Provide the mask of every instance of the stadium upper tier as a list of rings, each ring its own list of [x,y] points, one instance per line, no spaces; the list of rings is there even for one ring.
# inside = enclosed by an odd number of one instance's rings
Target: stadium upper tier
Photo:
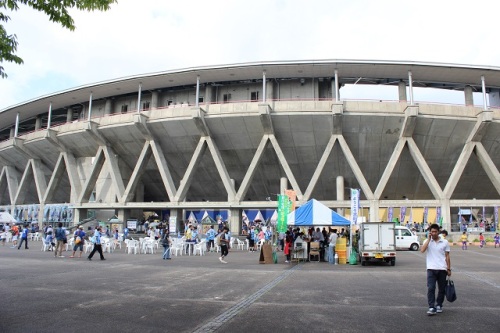
[[[135,76],[91,84],[36,98],[0,111],[0,206],[33,203],[68,202],[80,207],[110,206],[127,209],[162,204],[173,208],[192,207],[271,207],[276,204],[266,202],[285,187],[296,190],[300,202],[313,197],[328,203],[332,207],[348,207],[348,188],[360,188],[365,205],[374,208],[402,204],[408,199],[417,206],[439,206],[449,210],[452,205],[465,205],[476,199],[487,205],[499,204],[500,195],[500,109],[500,68],[432,63],[384,61],[323,60],[267,62],[192,68]],[[448,104],[415,102],[414,91],[418,88],[433,88],[461,91],[463,103]],[[394,97],[368,100],[342,99],[344,90],[360,84],[375,86],[392,86]],[[474,97],[480,100],[479,106],[474,106]]]

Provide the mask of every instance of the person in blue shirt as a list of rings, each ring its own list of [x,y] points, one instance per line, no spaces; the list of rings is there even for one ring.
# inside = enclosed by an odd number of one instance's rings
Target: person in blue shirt
[[[209,230],[207,231],[206,235],[207,241],[206,246],[207,244],[207,251],[213,251],[214,247],[214,241],[216,234],[215,230],[213,225],[211,225]]]
[[[494,244],[495,248],[496,248],[498,244],[500,248],[500,237],[499,233],[496,233],[494,237]]]
[[[29,249],[28,246],[28,234],[29,230],[27,227],[23,229],[21,235],[21,242],[19,243],[18,250],[20,249],[24,241],[25,243],[25,249]],[[22,226],[19,227],[22,228]]]
[[[59,251],[59,257],[63,259],[62,253],[64,245],[64,243],[66,239],[66,232],[64,228],[61,226],[64,225],[60,222],[58,223],[58,227],[55,231],[56,245],[54,256],[55,255],[56,258]]]
[[[70,258],[74,258],[75,254],[78,249],[80,249],[80,253],[79,258],[81,258],[83,252],[84,238],[86,234],[85,233],[83,230],[83,226],[80,225],[74,234],[75,244],[74,246],[72,256],[71,254]],[[80,241],[77,244],[77,240],[79,236]]]
[[[129,234],[129,230],[126,226],[123,231],[124,231],[124,239],[127,239]]]
[[[94,247],[87,259],[90,261],[97,250],[98,253],[99,252],[101,261],[102,260],[105,260],[102,249],[101,242],[101,236],[103,236],[101,232],[101,228],[99,225],[95,230],[94,235],[93,237],[95,241],[94,243]]]

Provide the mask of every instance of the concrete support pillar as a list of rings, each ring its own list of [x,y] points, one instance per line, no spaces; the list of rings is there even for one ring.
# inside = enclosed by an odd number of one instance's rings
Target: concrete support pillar
[[[368,217],[370,222],[378,222],[380,221],[379,216],[379,201],[377,200],[371,200],[370,202],[369,215]]]
[[[196,85],[195,102],[195,107],[198,108],[199,106],[199,98],[200,82],[200,77],[199,75],[197,76]]]
[[[87,218],[87,209],[80,208],[76,208],[75,210],[74,208],[74,222],[77,223]],[[40,211],[39,216],[42,216],[43,218],[43,205],[40,205]]]
[[[404,81],[400,81],[398,84],[399,101],[402,102],[407,102],[407,97],[406,84]]]
[[[483,103],[483,110],[488,110],[487,99],[486,89],[485,78],[484,76],[481,76],[482,87]]]
[[[208,105],[212,103],[213,89],[213,88],[210,84],[206,84],[205,88],[205,92],[204,101],[206,105]]]
[[[158,91],[154,91],[152,92],[151,101],[151,106],[150,106],[153,110],[158,108],[159,102],[159,93]]]
[[[345,200],[344,193],[344,177],[342,176],[337,176],[336,181],[337,201],[341,201]],[[344,208],[340,208],[336,210],[338,211],[336,212],[343,216],[345,211]]]
[[[52,112],[52,103],[51,101],[49,105],[48,118],[47,125],[47,129],[50,129],[51,122]]]
[[[273,102],[274,98],[274,81],[272,80],[268,80],[266,84],[266,99],[267,103],[269,103]]]
[[[314,100],[318,98],[319,94],[319,82],[316,78],[312,78],[312,97]]]
[[[42,126],[42,119],[40,115],[39,114],[36,118],[35,123],[35,130],[40,130]]]
[[[141,110],[142,108],[141,101],[142,103],[142,81],[139,85],[138,91],[137,106],[137,112],[138,114]]]
[[[66,122],[68,122],[68,123],[73,121],[73,110],[71,107],[67,109],[67,117]]]
[[[464,89],[465,105],[468,106],[473,106],[473,91],[471,86],[467,85]]]
[[[413,85],[412,72],[410,71],[408,71],[408,75],[409,89],[410,101],[410,105],[413,105],[414,102],[413,97]]]
[[[105,103],[104,114],[105,115],[109,115],[113,113],[114,113],[114,109],[113,111],[114,105],[114,101],[111,99],[106,99]]]
[[[451,220],[450,203],[449,199],[444,199],[442,200],[441,201],[441,215],[443,219],[443,222],[442,227],[449,232],[451,231]],[[439,221],[436,222],[439,223]]]
[[[241,234],[241,210],[236,208],[231,208],[230,211],[229,224],[229,228],[233,237],[235,237],[240,234]]]
[[[288,181],[286,177],[282,177],[281,179],[280,177],[280,194],[284,194],[286,189],[287,189],[288,185]]]
[[[335,75],[333,79],[332,80],[332,100],[336,102],[337,102],[340,100],[339,87],[339,83],[338,72],[339,71],[335,70]]]
[[[126,209],[118,209],[116,213],[118,220],[123,222],[123,228],[127,226],[126,222],[128,221],[126,220],[130,218],[130,210]]]
[[[235,181],[234,179],[230,179],[230,182],[233,188],[234,190],[235,188]],[[234,198],[233,196],[232,198],[232,196],[228,194],[227,201],[230,202],[235,199]]]
[[[15,128],[13,127],[10,129],[9,138],[14,138],[15,136]]]

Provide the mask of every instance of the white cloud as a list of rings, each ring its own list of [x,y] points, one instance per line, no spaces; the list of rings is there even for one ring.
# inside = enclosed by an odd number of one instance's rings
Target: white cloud
[[[81,85],[129,75],[197,66],[256,61],[316,59],[370,59],[427,61],[500,66],[500,49],[491,32],[496,30],[496,17],[500,4],[478,1],[473,5],[461,6],[454,1],[340,1],[258,0],[247,2],[225,0],[203,1],[120,0],[109,12],[86,12],[72,11],[77,29],[71,32],[48,20],[46,16],[23,6],[18,12],[10,14],[13,20],[6,25],[8,32],[17,34],[20,43],[18,53],[26,63],[20,66],[4,62],[9,78],[0,81],[0,109],[32,98]]]

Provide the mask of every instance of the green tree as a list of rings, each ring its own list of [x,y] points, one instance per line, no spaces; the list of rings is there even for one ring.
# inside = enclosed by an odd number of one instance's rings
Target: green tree
[[[67,11],[72,8],[82,10],[93,11],[97,10],[104,11],[110,9],[110,5],[118,0],[0,0],[0,75],[3,79],[7,77],[2,64],[5,62],[13,62],[17,64],[23,64],[23,59],[16,54],[18,44],[16,34],[9,35],[2,23],[10,21],[10,17],[3,13],[7,10],[16,12],[19,8],[18,4],[26,5],[44,13],[49,16],[50,21],[55,22],[72,31],[75,29],[74,21]]]

